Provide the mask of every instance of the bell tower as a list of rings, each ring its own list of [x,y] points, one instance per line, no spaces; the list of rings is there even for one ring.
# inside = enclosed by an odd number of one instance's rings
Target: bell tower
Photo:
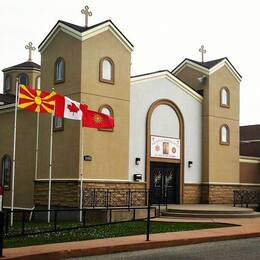
[[[186,59],[171,73],[173,73],[203,96],[202,120],[203,136],[203,141],[202,145],[203,155],[201,195],[201,201],[205,203],[231,203],[234,186],[234,184],[239,183],[239,97],[241,76],[227,58],[204,62],[203,57],[205,52],[204,47],[199,50],[202,51],[202,62]]]

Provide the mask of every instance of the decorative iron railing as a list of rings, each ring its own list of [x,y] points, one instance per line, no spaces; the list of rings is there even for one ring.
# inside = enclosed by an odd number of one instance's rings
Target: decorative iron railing
[[[143,206],[147,205],[147,190],[143,189],[134,189],[136,190],[128,189],[103,189],[99,188],[89,189],[90,188],[83,190],[83,207],[87,207],[86,208],[90,207],[94,208],[99,207],[106,207],[104,208],[113,207],[132,207]]]
[[[236,205],[240,205],[242,207],[245,205],[247,208],[249,204],[260,204],[260,191],[256,191],[240,190],[234,190],[233,193],[233,202],[234,208]]]

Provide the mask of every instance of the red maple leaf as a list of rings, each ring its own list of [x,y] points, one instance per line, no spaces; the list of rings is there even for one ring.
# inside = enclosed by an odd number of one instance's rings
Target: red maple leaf
[[[71,113],[77,113],[80,109],[73,103],[72,103],[67,106],[67,107]]]

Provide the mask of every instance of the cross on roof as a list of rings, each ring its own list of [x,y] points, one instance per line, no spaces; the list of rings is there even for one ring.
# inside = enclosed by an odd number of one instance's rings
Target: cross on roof
[[[206,49],[204,49],[204,45],[201,45],[201,49],[200,47],[199,52],[201,52],[201,54],[202,64],[204,61],[204,54],[206,53]]]
[[[26,47],[24,48],[29,50],[29,54],[28,61],[32,61],[32,51],[35,51],[37,49],[33,46],[32,42],[30,42],[25,46]]]
[[[81,13],[85,15],[85,27],[88,27],[88,17],[91,16],[92,16],[92,12],[90,10],[89,12],[89,7],[87,6],[85,6],[85,8],[81,10]]]

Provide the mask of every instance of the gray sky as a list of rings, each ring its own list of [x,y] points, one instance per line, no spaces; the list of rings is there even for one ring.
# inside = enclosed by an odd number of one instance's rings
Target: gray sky
[[[24,47],[30,40],[37,47],[58,20],[63,20],[84,26],[84,16],[79,12],[87,3],[94,15],[90,18],[90,25],[106,20],[111,19],[135,46],[132,56],[132,75],[164,69],[172,70],[176,66],[185,58],[200,60],[199,48],[203,43],[207,50],[205,61],[227,56],[243,77],[241,85],[240,125],[260,123],[260,89],[258,76],[260,72],[258,61],[260,60],[260,42],[259,31],[260,17],[259,13],[260,0],[195,0],[158,0],[91,0],[87,1],[79,0],[0,0],[0,22],[1,30],[0,53],[0,69],[26,61],[29,56]],[[34,51],[33,58],[35,62],[40,63],[40,54]],[[3,78],[1,73],[0,80],[0,92],[2,92],[2,86]]]

